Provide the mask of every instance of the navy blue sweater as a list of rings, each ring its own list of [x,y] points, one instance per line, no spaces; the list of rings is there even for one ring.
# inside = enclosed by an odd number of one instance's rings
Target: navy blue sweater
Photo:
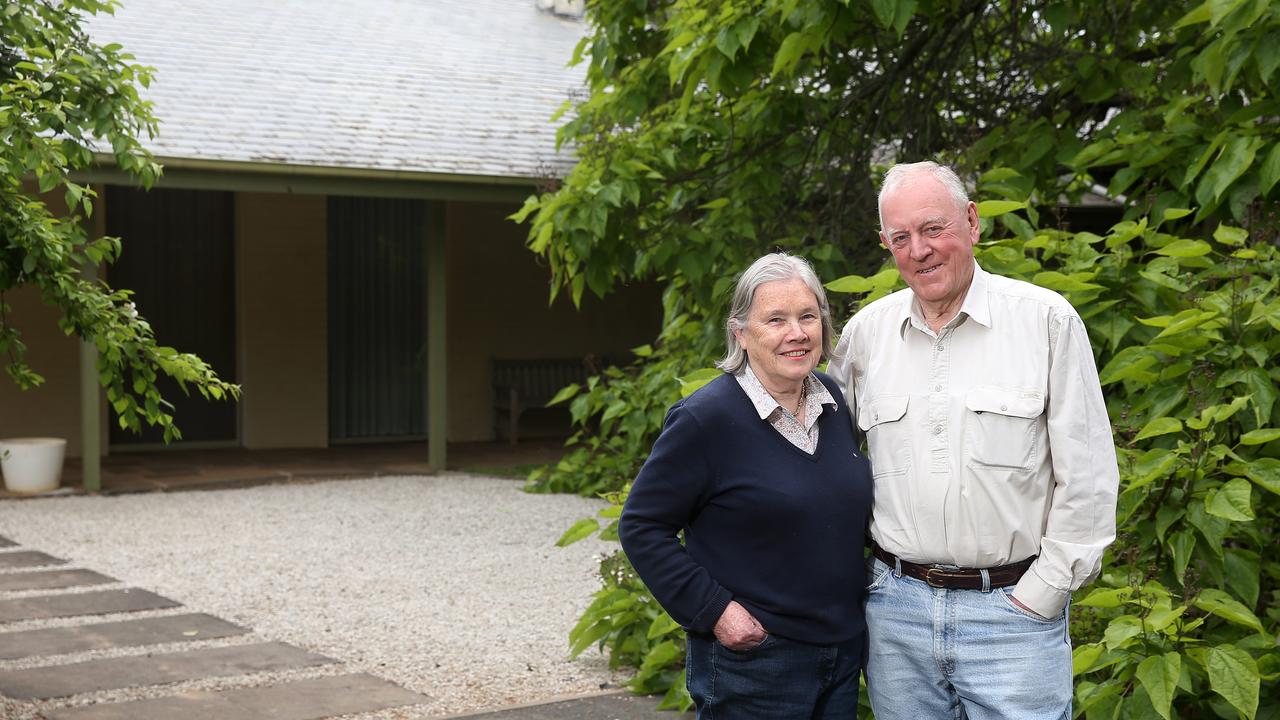
[[[638,573],[670,616],[691,632],[709,634],[730,600],[740,602],[771,634],[823,646],[853,639],[863,631],[862,596],[865,585],[864,540],[871,499],[870,466],[856,448],[844,398],[828,376],[817,374],[838,402],[823,407],[817,450],[812,456],[795,447],[760,416],[733,376],[720,376],[669,410],[662,432],[634,483],[622,513],[619,530],[623,548]],[[684,529],[684,546],[676,537]]]

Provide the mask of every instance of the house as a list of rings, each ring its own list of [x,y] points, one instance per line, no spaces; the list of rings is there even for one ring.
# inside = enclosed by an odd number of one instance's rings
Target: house
[[[123,257],[106,271],[110,285],[131,289],[162,344],[197,353],[244,390],[239,404],[178,398],[176,417],[185,437],[176,447],[325,447],[335,443],[428,438],[432,465],[444,467],[446,442],[491,440],[495,431],[491,368],[495,360],[622,355],[656,335],[661,318],[657,287],[627,287],[603,301],[585,298],[580,312],[564,297],[549,305],[548,271],[524,245],[525,228],[506,220],[529,194],[568,171],[573,158],[556,147],[552,114],[570,97],[583,93],[583,69],[565,67],[585,29],[578,9],[564,0],[303,0],[202,2],[166,0],[126,0],[113,16],[95,16],[88,27],[98,42],[118,42],[157,73],[145,96],[153,101],[161,132],[148,146],[164,166],[164,177],[147,193],[106,163],[81,177],[99,192],[96,231],[124,238]],[[58,331],[55,312],[28,291],[7,298],[44,386],[27,393],[0,382],[0,436],[54,435],[69,438],[68,454],[90,458],[158,444],[158,434],[122,432],[108,414],[95,381],[93,350]]]

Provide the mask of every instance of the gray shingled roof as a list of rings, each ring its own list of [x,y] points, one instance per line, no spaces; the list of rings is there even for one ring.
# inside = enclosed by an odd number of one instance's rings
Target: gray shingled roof
[[[565,99],[582,87],[583,67],[565,68],[585,24],[538,11],[533,0],[126,0],[114,16],[94,17],[89,28],[98,42],[119,42],[141,62],[158,69],[147,95],[161,121],[159,136],[148,146],[159,158],[280,164],[503,178],[534,178],[564,174],[571,158],[555,153],[555,127],[548,119]]]

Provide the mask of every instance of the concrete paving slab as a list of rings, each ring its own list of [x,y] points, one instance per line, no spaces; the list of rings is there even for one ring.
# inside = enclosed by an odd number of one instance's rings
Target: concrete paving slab
[[[655,696],[635,696],[625,690],[558,701],[530,704],[481,712],[447,716],[444,720],[543,720],[693,720],[695,714],[656,710],[662,698]]]
[[[15,591],[57,589],[117,582],[115,579],[89,570],[74,569],[66,570],[36,571],[0,574],[0,591]]]
[[[141,656],[120,657],[69,664],[0,672],[0,695],[16,699],[54,698],[106,690],[157,685],[213,677],[220,677],[332,664],[335,660],[281,642],[271,642]]]
[[[0,569],[23,568],[65,564],[66,561],[38,551],[17,551],[0,553]]]
[[[131,589],[95,591],[83,593],[39,596],[6,600],[0,600],[0,623],[28,620],[103,614],[180,607],[180,603],[145,590]]]
[[[185,693],[176,696],[131,702],[93,705],[44,711],[48,720],[211,720],[317,720],[344,714],[362,713],[427,702],[429,698],[367,674],[353,674],[299,681],[272,686],[221,691],[204,691]]]
[[[222,638],[248,633],[247,629],[206,614],[200,613],[56,628],[49,628],[0,634],[0,661],[38,656],[47,656],[103,649]]]
[[[13,547],[18,545],[11,540],[3,536],[0,536],[0,548]]]

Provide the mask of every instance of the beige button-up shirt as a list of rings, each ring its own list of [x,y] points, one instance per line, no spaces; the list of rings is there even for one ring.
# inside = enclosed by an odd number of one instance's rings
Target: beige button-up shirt
[[[1044,617],[1056,617],[1073,591],[1098,575],[1104,550],[1114,539],[1118,468],[1110,424],[1086,330],[1077,312],[1059,294],[1030,284],[987,273],[975,264],[973,281],[957,316],[936,334],[926,324],[909,288],[864,307],[845,327],[829,370],[851,402],[856,400],[857,423],[866,436],[875,484],[871,536],[881,547],[907,561],[990,568],[1039,555],[1012,592],[1017,599]]]

